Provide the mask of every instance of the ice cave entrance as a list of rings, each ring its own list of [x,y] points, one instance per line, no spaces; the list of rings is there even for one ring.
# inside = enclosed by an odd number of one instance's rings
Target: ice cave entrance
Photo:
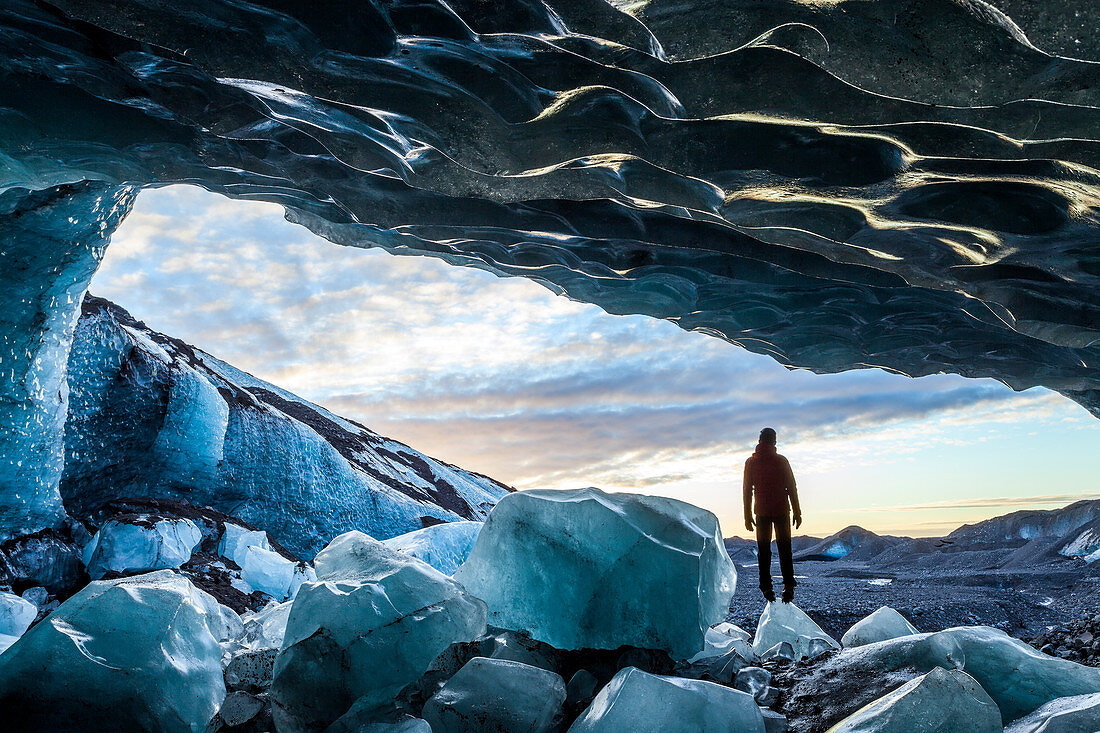
[[[768,358],[645,316],[610,316],[596,306],[570,301],[527,279],[507,278],[425,257],[397,257],[381,251],[339,247],[284,219],[276,204],[233,200],[188,185],[145,190],[113,239],[90,291],[123,307],[151,329],[191,345],[234,367],[446,461],[522,489],[588,486],[675,497],[714,510],[727,535],[742,533],[738,469],[763,425],[774,425],[805,489],[810,532],[826,536],[852,523],[883,533],[930,535],[1023,506],[1045,508],[1066,503],[1095,476],[1094,450],[1100,427],[1084,408],[1042,387],[1018,393],[992,380],[943,375],[914,379],[872,368],[827,376],[785,369]],[[1066,471],[1065,488],[1037,491],[1052,460]]]

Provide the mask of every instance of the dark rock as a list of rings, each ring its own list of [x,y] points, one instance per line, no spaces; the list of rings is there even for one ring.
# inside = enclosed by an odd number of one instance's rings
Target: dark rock
[[[227,689],[256,693],[266,690],[271,684],[275,660],[278,653],[278,649],[263,649],[259,650],[248,650],[236,653],[224,670],[224,678]]]

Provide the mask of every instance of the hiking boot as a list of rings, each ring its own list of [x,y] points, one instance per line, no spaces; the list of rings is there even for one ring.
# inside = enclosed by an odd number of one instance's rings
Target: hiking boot
[[[761,589],[761,591],[767,601],[772,602],[776,601],[776,597],[772,589]]]
[[[794,586],[785,586],[782,593],[782,602],[787,603],[791,603],[793,599],[794,595]]]

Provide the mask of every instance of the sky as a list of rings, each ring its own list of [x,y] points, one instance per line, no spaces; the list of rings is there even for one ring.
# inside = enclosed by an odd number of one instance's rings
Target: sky
[[[646,316],[610,316],[597,307],[570,301],[529,280],[505,278],[431,259],[337,246],[285,221],[281,207],[269,203],[233,201],[188,185],[144,191],[115,236],[90,290],[121,305],[156,330],[182,339],[221,359],[425,453],[523,489],[585,487],[669,496],[713,510],[726,536],[745,535],[740,488],[743,465],[764,425],[773,427],[798,479],[805,533],[822,537],[854,523],[880,533],[934,537],[961,525],[1019,509],[1048,509],[1100,495],[1100,422],[1070,400],[1041,388],[1016,393],[998,382],[942,375],[913,379],[873,369],[824,376],[786,367],[727,343]]]

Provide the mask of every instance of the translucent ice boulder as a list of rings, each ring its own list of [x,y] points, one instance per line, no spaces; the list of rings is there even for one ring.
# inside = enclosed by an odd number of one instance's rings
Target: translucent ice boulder
[[[562,678],[556,673],[514,661],[476,657],[463,666],[425,705],[422,714],[434,733],[551,733],[560,729],[567,688]]]
[[[161,569],[176,568],[189,560],[194,550],[202,540],[202,533],[196,524],[188,519],[169,519],[151,520],[118,518],[108,521],[98,530],[84,550],[83,559],[91,579],[100,579],[109,572],[128,573],[138,573]]]
[[[239,567],[243,567],[247,549],[251,547],[258,547],[269,551],[273,549],[265,531],[250,530],[235,524],[226,523],[218,547],[218,554],[236,563]]]
[[[24,729],[65,731],[88,730],[89,721],[99,721],[105,729],[143,731],[203,731],[225,698],[220,648],[210,628],[207,610],[211,601],[186,578],[169,570],[119,579],[93,582],[59,606],[47,619],[28,630],[0,659],[0,710],[19,710]]]
[[[744,638],[729,636],[714,629],[709,629],[705,632],[703,649],[687,661],[693,664],[715,659],[725,656],[734,651],[748,661],[755,657],[751,646]]]
[[[314,560],[320,581],[303,584],[291,607],[283,645],[276,662],[273,689],[275,723],[281,732],[322,730],[346,712],[354,702],[363,710],[388,704],[403,687],[421,677],[433,659],[454,642],[473,640],[485,632],[486,604],[466,592],[461,585],[420,560],[395,551],[361,532],[349,532],[334,539]]]
[[[0,634],[17,637],[23,634],[35,620],[38,610],[37,606],[29,600],[8,592],[0,591]]]
[[[251,649],[278,649],[282,646],[292,602],[288,601],[281,603],[272,603],[257,612],[246,612],[241,618],[243,625],[242,644]]]
[[[829,661],[830,668],[843,667],[858,675],[873,670],[875,674],[910,669],[927,672],[937,667],[963,670],[977,681],[999,707],[1004,721],[1011,722],[1057,698],[1089,694],[1100,692],[1100,670],[1043,654],[1025,643],[991,627],[956,627],[940,632],[911,635],[845,650]]]
[[[463,564],[473,548],[482,526],[482,522],[466,521],[442,523],[410,532],[384,541],[387,546],[422,560],[446,575],[451,575]]]
[[[1100,694],[1085,695],[1061,698],[1050,701],[1006,728],[1004,733],[1079,733],[1083,731],[1100,731]]]
[[[904,616],[892,608],[884,606],[875,611],[852,626],[843,636],[841,642],[844,647],[854,647],[920,633]]]
[[[961,671],[937,668],[924,675],[911,680],[892,692],[865,706],[830,729],[829,733],[912,733],[917,730],[931,733],[1002,733],[1001,715],[995,703],[973,678]]]
[[[821,640],[835,650],[841,646],[821,629],[815,622],[793,603],[768,602],[759,620],[753,643],[753,648],[757,655],[762,656],[778,644],[786,642],[791,645],[796,659],[809,657],[814,649],[810,649],[814,639]]]
[[[730,637],[740,639],[744,641],[748,641],[752,638],[750,634],[739,626],[727,622],[723,622],[714,626],[712,630]]]
[[[652,675],[631,666],[618,672],[598,694],[586,710],[569,729],[569,733],[621,733],[625,731],[659,731],[666,733],[765,733],[764,720],[759,708],[751,695],[707,681]]]
[[[688,659],[703,649],[706,629],[725,618],[736,581],[736,569],[726,553],[717,519],[710,512],[673,499],[580,489],[565,491],[535,490],[508,494],[495,506],[466,562],[454,577],[490,606],[490,623],[504,628],[529,631],[532,637],[561,649],[599,648],[614,649],[624,645],[665,650],[678,659]]]
[[[242,580],[252,588],[266,593],[279,601],[294,598],[303,583],[316,580],[314,569],[304,564],[289,559],[277,552],[258,546],[246,546],[243,551],[243,563],[240,564]]]

